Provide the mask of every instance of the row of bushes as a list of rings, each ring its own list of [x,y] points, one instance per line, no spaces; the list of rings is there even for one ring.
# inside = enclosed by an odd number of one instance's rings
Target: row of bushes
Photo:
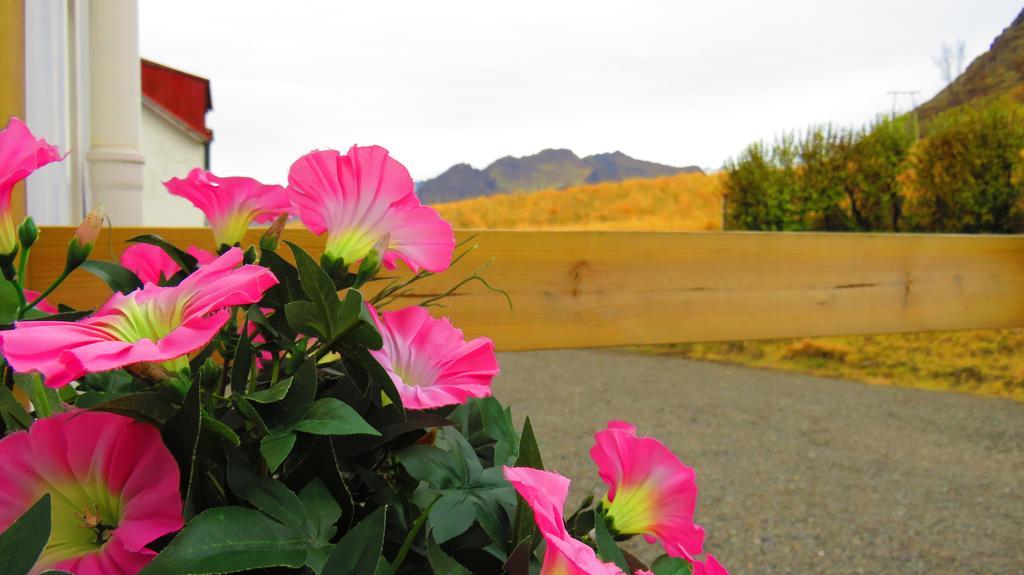
[[[1014,233],[1024,231],[1024,106],[1015,97],[1005,96],[954,108],[932,119],[922,131],[913,113],[894,118],[881,118],[863,129],[837,129],[831,126],[817,126],[800,135],[786,134],[769,145],[760,141],[747,147],[737,159],[728,161],[725,167],[726,228],[754,230],[909,231]]]

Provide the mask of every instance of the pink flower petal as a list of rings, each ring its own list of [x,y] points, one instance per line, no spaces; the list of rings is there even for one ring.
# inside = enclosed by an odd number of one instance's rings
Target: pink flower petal
[[[382,349],[370,352],[391,376],[407,409],[419,410],[463,403],[471,397],[485,397],[490,395],[493,378],[500,372],[492,341],[487,338],[478,338],[466,343],[462,331],[452,326],[447,318],[433,319],[423,307],[411,307],[393,312],[384,312],[379,315],[370,307],[371,312],[384,341]]]
[[[251,222],[262,223],[272,221],[282,214],[291,212],[291,205],[282,186],[263,184],[253,178],[241,177],[220,177],[195,167],[184,179],[173,178],[163,183],[170,193],[187,199],[204,213],[213,230],[215,241],[219,244],[233,245],[241,241]]]
[[[599,474],[610,490],[605,503],[608,516],[612,518],[616,531],[625,534],[645,534],[649,541],[660,540],[667,553],[672,556],[690,559],[702,552],[704,530],[693,522],[697,493],[694,471],[685,465],[657,439],[637,437],[635,427],[625,422],[611,422],[606,429],[595,434],[595,444],[590,453],[599,470]]]
[[[503,467],[504,478],[509,481],[533,511],[536,524],[547,544],[541,575],[623,575],[615,564],[602,562],[592,548],[570,536],[564,525],[564,505],[568,494],[569,480],[556,473],[524,467]]]
[[[94,314],[77,322],[35,321],[17,323],[15,329],[0,333],[0,351],[14,369],[21,372],[36,371],[44,375],[46,386],[61,387],[89,372],[102,372],[141,362],[166,362],[180,358],[200,348],[210,341],[229,319],[228,307],[257,303],[265,291],[278,282],[267,268],[252,265],[236,266],[242,262],[242,250],[233,248],[187,277],[176,287],[162,287],[152,284],[127,295],[116,293]]]
[[[44,299],[43,298],[34,308],[48,314],[55,314],[59,312],[57,308]],[[23,291],[26,299],[26,303],[30,303],[40,296],[42,293],[34,290],[25,289]]]
[[[118,574],[135,575],[156,555],[144,546],[158,538],[183,528],[178,466],[162,442],[159,430],[126,417],[106,412],[73,411],[38,420],[27,432],[18,432],[0,440],[0,463],[5,471],[0,476],[0,532],[7,527],[45,493],[52,494],[51,538],[33,574],[51,568],[63,569],[78,574]],[[98,546],[83,514],[93,515],[109,529],[110,539]]]
[[[431,208],[422,207],[415,195],[413,183],[405,167],[389,156],[388,151],[379,146],[353,147],[344,156],[334,150],[315,150],[299,158],[290,168],[287,192],[305,226],[317,235],[327,233],[326,254],[350,264],[363,259],[379,244],[387,239],[387,246],[382,258],[386,266],[393,267],[396,259],[401,259],[414,271],[425,269],[435,272],[442,271],[449,266],[454,248],[454,236],[450,226]]]
[[[58,149],[41,138],[37,139],[20,119],[11,117],[6,128],[0,132],[0,254],[10,254],[16,249],[18,241],[13,214],[11,208],[11,192],[14,186],[38,169],[52,162],[64,159]]]
[[[24,122],[16,117],[11,117],[6,128],[0,132],[0,211],[9,210],[11,189],[19,182],[23,180],[36,170],[52,162],[64,159],[57,147],[49,144],[44,139],[35,137]]]
[[[120,264],[135,274],[143,284],[160,284],[162,279],[170,279],[182,269],[163,249],[153,245],[140,243],[131,245],[123,251],[120,257]],[[192,246],[185,251],[197,259],[199,265],[204,265],[216,260],[217,256],[199,248]]]

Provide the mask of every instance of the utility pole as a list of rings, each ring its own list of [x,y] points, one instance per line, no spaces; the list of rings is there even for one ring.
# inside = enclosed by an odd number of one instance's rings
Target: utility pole
[[[914,90],[896,90],[892,91],[888,91],[887,94],[892,96],[892,103],[891,116],[894,120],[896,110],[897,100],[899,96],[907,96],[910,98],[912,109],[916,108],[916,95],[920,94],[920,91]]]

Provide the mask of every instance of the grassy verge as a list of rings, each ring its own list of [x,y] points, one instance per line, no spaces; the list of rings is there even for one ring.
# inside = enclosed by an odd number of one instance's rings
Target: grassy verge
[[[869,336],[695,344],[679,344],[633,348],[650,353],[676,355],[698,359],[852,379],[874,384],[893,385],[965,392],[1024,400],[1024,329],[1006,329]]]

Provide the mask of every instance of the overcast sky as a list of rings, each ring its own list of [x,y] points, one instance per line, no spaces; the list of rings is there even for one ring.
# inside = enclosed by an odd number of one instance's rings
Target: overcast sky
[[[141,55],[211,79],[214,109],[208,120],[215,131],[211,168],[220,175],[247,175],[283,184],[291,161],[311,149],[380,143],[408,167],[416,180],[432,177],[460,161],[481,167],[504,155],[527,155],[549,147],[567,147],[582,155],[619,150],[635,157],[670,164],[716,167],[750,142],[814,123],[861,124],[891,108],[890,90],[919,90],[924,100],[943,86],[933,60],[943,44],[964,40],[968,61],[980,54],[1021,9],[1020,0],[810,0],[518,1],[514,2],[429,0],[367,2],[250,0],[141,1]],[[902,98],[898,107],[910,108],[909,98]]]

